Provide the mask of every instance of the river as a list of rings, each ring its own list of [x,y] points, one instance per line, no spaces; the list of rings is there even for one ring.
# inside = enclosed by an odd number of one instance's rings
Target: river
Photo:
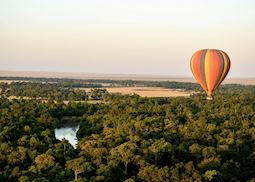
[[[76,135],[77,130],[78,132],[79,127],[78,123],[77,125],[67,126],[66,125],[62,127],[56,128],[55,131],[55,135],[56,139],[57,139],[61,140],[65,138],[67,140],[68,140],[71,145],[72,145],[75,149],[78,141]]]

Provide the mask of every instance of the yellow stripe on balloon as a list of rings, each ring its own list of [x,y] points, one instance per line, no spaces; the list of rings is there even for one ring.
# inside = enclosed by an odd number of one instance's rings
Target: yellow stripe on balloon
[[[210,95],[212,91],[211,82],[210,76],[211,72],[211,60],[210,62],[212,55],[212,54],[210,50],[209,49],[206,53],[205,58],[205,77],[207,85],[207,93]]]

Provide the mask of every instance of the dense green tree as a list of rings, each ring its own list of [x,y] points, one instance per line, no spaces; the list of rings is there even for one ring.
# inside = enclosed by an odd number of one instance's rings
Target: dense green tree
[[[109,152],[111,153],[110,158],[110,163],[113,165],[118,165],[118,163],[123,163],[125,167],[125,173],[127,176],[128,168],[128,164],[132,162],[134,159],[135,153],[137,149],[137,145],[131,142],[127,142],[125,143],[124,143],[115,148],[114,148]]]
[[[84,158],[82,157],[74,159],[73,160],[67,161],[66,165],[67,169],[69,169],[73,171],[74,172],[75,180],[76,181],[78,181],[78,175],[85,172],[92,170],[92,167],[90,162],[86,162]]]

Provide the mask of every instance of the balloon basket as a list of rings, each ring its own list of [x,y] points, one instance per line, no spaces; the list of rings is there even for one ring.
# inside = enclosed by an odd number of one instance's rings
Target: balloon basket
[[[207,100],[213,100],[213,97],[211,96],[207,96]]]

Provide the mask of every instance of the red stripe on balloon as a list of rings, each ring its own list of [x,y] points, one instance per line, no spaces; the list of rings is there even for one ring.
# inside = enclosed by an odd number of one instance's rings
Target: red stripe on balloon
[[[208,76],[210,77],[210,83],[207,83],[211,85],[207,87],[210,88],[210,90],[208,91],[212,92],[217,84],[217,80],[218,82],[220,75],[221,77],[221,61],[220,56],[218,52],[214,50],[211,50],[211,53],[212,57],[211,55],[209,62],[210,60],[210,72]]]

